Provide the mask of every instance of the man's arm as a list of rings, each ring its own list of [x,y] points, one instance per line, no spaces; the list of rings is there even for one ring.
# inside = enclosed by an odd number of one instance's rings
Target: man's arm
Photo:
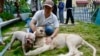
[[[31,20],[30,25],[30,29],[31,27],[32,31],[35,31],[36,29],[35,23],[36,21],[35,20]]]
[[[47,46],[49,44],[51,44],[53,38],[57,35],[59,31],[59,27],[57,27],[56,29],[55,27],[54,33],[50,36],[47,38],[46,37],[46,42]]]
[[[59,31],[59,27],[57,27],[56,29],[55,27],[54,33],[50,36],[52,39],[57,35]]]
[[[40,11],[37,11],[32,18],[32,19],[30,23],[30,27],[32,30],[33,31],[37,30],[36,29],[36,26],[35,25],[40,15]]]
[[[59,22],[56,15],[55,17],[54,15],[54,23],[55,29],[53,33],[50,37],[53,38],[58,34],[59,30]]]

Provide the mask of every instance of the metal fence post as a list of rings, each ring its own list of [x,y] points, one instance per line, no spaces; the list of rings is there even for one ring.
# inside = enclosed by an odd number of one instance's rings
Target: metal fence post
[[[10,46],[12,44],[8,43],[2,51],[1,53],[0,51],[0,56],[4,56],[5,53]]]
[[[4,43],[3,42],[1,31],[1,26],[0,28],[0,44]]]
[[[1,32],[1,24],[0,27],[0,44],[4,44],[3,41],[2,35]],[[3,22],[3,21],[0,17],[0,23]]]

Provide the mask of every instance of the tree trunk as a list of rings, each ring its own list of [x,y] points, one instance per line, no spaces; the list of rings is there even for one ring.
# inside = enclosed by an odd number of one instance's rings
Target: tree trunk
[[[14,4],[15,4],[17,15],[17,17],[20,17],[19,5],[19,1],[17,0],[16,0]]]
[[[0,0],[0,13],[2,13],[3,12],[3,8],[4,0]]]

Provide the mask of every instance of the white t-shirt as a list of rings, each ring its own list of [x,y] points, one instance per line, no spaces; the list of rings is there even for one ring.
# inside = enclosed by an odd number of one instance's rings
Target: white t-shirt
[[[48,18],[45,18],[44,14],[44,10],[40,10],[36,12],[32,19],[33,20],[37,21],[37,22],[36,26],[40,26],[48,24],[53,26],[54,28],[59,27],[59,22],[57,18],[57,16],[52,13],[51,14]]]

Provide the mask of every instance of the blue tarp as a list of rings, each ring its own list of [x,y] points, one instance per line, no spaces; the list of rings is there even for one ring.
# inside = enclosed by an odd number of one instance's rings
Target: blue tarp
[[[100,8],[99,8],[96,18],[95,23],[96,25],[100,25]]]

